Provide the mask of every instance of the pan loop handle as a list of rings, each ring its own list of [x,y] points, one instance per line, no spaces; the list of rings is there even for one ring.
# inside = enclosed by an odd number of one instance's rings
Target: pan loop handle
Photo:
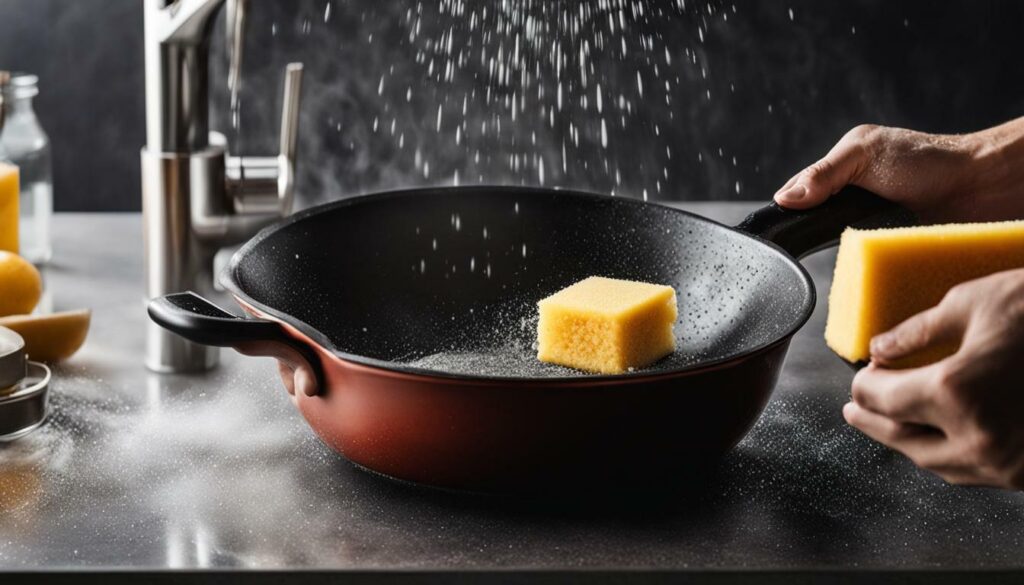
[[[320,358],[313,348],[288,334],[279,323],[265,319],[241,318],[226,311],[197,294],[190,291],[162,296],[152,300],[148,307],[148,314],[153,321],[174,333],[198,344],[234,348],[246,354],[274,357],[294,367],[300,366],[299,360],[305,362],[314,374],[318,391],[326,387]]]
[[[913,225],[917,223],[914,215],[905,208],[860,187],[847,186],[819,206],[805,210],[792,210],[784,208],[774,202],[752,213],[735,228],[774,243],[796,258],[801,258],[819,250],[836,245],[843,231],[849,227],[868,229]]]

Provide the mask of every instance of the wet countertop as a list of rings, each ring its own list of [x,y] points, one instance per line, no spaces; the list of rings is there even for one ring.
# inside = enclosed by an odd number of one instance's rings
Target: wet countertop
[[[391,482],[356,469],[319,442],[286,397],[272,362],[223,351],[221,367],[205,375],[158,375],[145,371],[140,216],[136,214],[57,214],[54,227],[56,260],[44,275],[54,309],[94,308],[93,326],[85,349],[54,373],[50,421],[27,438],[0,446],[0,571],[119,571],[103,577],[105,583],[134,571],[177,569],[258,570],[284,581],[291,570],[313,571],[304,578],[344,571],[367,580],[382,579],[391,571],[435,577],[452,572],[505,580],[556,570],[556,581],[570,571],[577,577],[657,581],[670,574],[780,578],[792,582],[815,572],[845,572],[877,578],[876,571],[959,570],[965,581],[983,576],[1023,579],[1002,571],[1024,569],[1024,494],[949,486],[846,426],[840,414],[853,373],[823,346],[824,293],[809,324],[795,337],[775,394],[756,427],[716,470],[692,479],[691,487],[672,494],[549,501],[502,499],[446,493]],[[732,224],[756,205],[702,203],[684,207]],[[826,251],[804,260],[820,291],[827,291],[834,254]],[[212,573],[186,572],[173,578],[207,579]]]

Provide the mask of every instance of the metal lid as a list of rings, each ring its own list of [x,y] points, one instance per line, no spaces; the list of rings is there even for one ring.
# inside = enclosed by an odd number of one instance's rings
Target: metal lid
[[[25,342],[19,334],[7,328],[0,326],[0,398],[14,391],[26,374],[26,363]]]
[[[48,390],[51,374],[49,368],[44,364],[29,361],[25,377],[15,388],[13,393],[0,397],[0,441],[8,441],[22,437],[38,427],[44,422],[48,413]]]

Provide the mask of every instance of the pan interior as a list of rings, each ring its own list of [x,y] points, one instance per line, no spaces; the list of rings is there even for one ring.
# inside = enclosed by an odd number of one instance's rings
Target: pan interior
[[[676,322],[677,352],[636,374],[673,371],[742,354],[784,338],[807,317],[813,295],[804,273],[786,255],[749,237],[705,219],[660,206],[609,197],[537,189],[461,188],[410,191],[357,198],[311,210],[260,234],[236,254],[224,283],[243,297],[293,324],[346,359],[397,369],[479,377],[573,377],[585,373],[536,361],[535,342],[538,300],[585,277],[596,275],[672,285],[678,293],[680,319]]]

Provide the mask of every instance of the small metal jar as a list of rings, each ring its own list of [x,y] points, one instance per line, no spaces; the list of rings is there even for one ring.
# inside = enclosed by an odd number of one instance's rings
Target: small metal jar
[[[47,407],[48,389],[51,376],[49,368],[43,364],[27,360],[24,341],[21,336],[7,328],[0,326],[0,441],[14,440],[27,434],[42,425],[46,418],[48,411]]]

